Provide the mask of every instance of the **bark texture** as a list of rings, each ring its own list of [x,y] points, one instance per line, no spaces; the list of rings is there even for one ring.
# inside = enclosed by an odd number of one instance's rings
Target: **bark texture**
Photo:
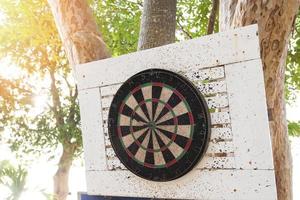
[[[164,45],[175,42],[176,17],[176,0],[144,0],[143,7],[143,11],[141,23],[141,29],[139,37],[138,49],[141,50],[147,49]]]
[[[219,0],[213,0],[212,3],[212,8],[209,18],[207,32],[208,35],[213,33],[214,32],[216,17],[218,12],[219,6]]]
[[[54,199],[57,200],[65,200],[69,194],[69,184],[68,184],[70,168],[71,168],[73,159],[74,151],[75,149],[70,148],[66,146],[63,147],[63,152],[59,161],[58,168],[55,175],[54,176],[53,181],[54,179]]]
[[[249,0],[223,0],[220,9],[221,14],[220,23],[220,31],[230,28],[239,27],[257,23],[259,28],[259,34],[261,50],[261,56],[263,64],[265,86],[266,92],[269,120],[269,124],[271,132],[273,154],[277,188],[277,195],[279,200],[288,200],[292,199],[292,161],[289,142],[288,138],[286,118],[284,94],[284,88],[285,64],[287,53],[287,47],[293,27],[294,20],[299,8],[300,0],[290,0],[286,1],[282,0],[263,0],[259,1]]]
[[[84,63],[92,61],[106,58],[110,56],[109,52],[102,38],[92,14],[92,12],[86,0],[47,0],[50,6],[61,38],[67,54],[70,64],[73,65]]]
[[[74,65],[88,62],[106,58],[111,56],[102,38],[92,14],[92,12],[88,5],[86,0],[47,0],[50,6],[61,38],[70,63],[72,65]],[[54,177],[54,200],[66,200],[69,193],[69,185],[68,187],[69,172],[72,164],[74,153],[78,147],[67,141],[62,142],[63,147],[63,151],[58,165],[58,169]],[[53,95],[54,108],[57,113],[59,113],[60,107],[59,96],[57,95]],[[58,114],[56,116],[56,121],[58,126],[63,123],[63,119],[60,119]],[[55,94],[55,80],[52,80],[52,89]],[[77,91],[74,92],[76,93],[72,96],[74,100],[74,106],[77,95]],[[72,110],[70,110],[70,124],[72,121]],[[54,78],[54,74],[50,77]]]

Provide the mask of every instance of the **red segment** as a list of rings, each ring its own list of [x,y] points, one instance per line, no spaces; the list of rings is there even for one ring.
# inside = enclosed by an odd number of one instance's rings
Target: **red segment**
[[[150,168],[155,168],[155,165],[154,164],[144,163],[144,166]]]
[[[175,159],[171,161],[166,164],[166,167],[169,167],[176,163],[178,161]]]
[[[140,107],[142,107],[140,106],[146,103],[144,100],[142,101],[137,105]]]
[[[190,148],[192,141],[192,139],[189,139],[184,149],[186,151]]]
[[[135,142],[137,145],[141,147],[141,144],[136,138]]]
[[[127,154],[128,154],[130,158],[134,158],[133,154],[127,149],[125,149]]]
[[[184,100],[184,98],[182,94],[180,93],[175,89],[172,91],[182,100]]]
[[[156,98],[152,98],[152,102],[158,103],[159,101],[160,100]]]
[[[123,101],[119,109],[119,113],[122,113],[123,109],[125,105],[125,102]]]
[[[159,82],[153,82],[152,85],[155,86],[164,87],[164,84]]]
[[[165,106],[169,111],[173,109],[168,103],[165,103]]]
[[[118,137],[121,138],[122,138],[121,127],[119,126],[117,127]]]
[[[173,118],[174,124],[174,125],[178,125],[178,118],[176,116]]]
[[[191,125],[194,124],[194,120],[193,116],[191,112],[188,113]]]
[[[164,147],[160,148],[160,152],[161,150],[162,152],[166,150],[167,148],[167,146],[162,146]]]
[[[138,86],[132,90],[131,93],[132,94],[133,94],[139,90],[140,90],[140,86]]]
[[[152,149],[147,148],[147,150],[145,151],[149,152],[154,153],[154,150]]]
[[[176,138],[176,134],[173,133],[171,140],[174,142]]]

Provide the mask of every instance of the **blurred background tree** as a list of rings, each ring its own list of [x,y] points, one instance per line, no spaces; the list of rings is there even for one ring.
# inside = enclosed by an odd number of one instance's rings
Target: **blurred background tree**
[[[19,165],[16,167],[11,164],[8,160],[4,160],[0,162],[0,185],[4,185],[6,187],[10,190],[10,195],[5,199],[8,200],[18,200],[23,192],[26,190],[25,185],[28,172],[27,171],[23,166]]]

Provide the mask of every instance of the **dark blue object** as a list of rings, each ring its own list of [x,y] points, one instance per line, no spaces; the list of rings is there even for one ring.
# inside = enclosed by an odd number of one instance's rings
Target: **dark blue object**
[[[86,194],[80,194],[79,197],[80,197],[79,200],[150,200],[153,198],[145,198],[129,197],[122,197],[106,196],[94,196]]]

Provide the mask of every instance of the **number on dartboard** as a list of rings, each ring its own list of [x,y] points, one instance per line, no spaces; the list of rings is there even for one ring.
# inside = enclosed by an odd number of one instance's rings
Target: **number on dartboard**
[[[112,102],[109,113],[109,135],[114,150],[117,156],[124,165],[131,171],[139,176],[150,180],[159,181],[167,181],[175,179],[185,174],[193,168],[202,157],[206,149],[210,135],[210,120],[208,110],[204,99],[197,89],[187,80],[183,77],[175,73],[169,71],[157,69],[152,69],[138,73],[126,81],[117,92]]]

